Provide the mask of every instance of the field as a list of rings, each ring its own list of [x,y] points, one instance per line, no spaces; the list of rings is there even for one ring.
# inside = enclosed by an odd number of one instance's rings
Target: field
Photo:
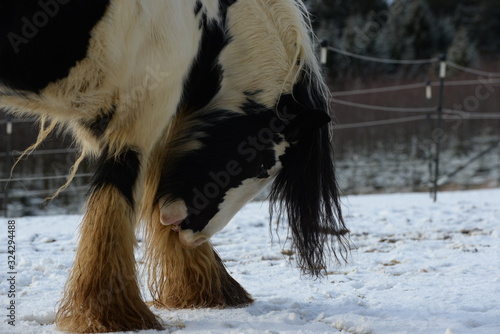
[[[213,242],[231,273],[257,299],[253,305],[238,309],[152,310],[163,319],[167,333],[360,333],[500,334],[500,189],[440,193],[436,204],[425,193],[348,196],[343,202],[353,247],[347,266],[330,263],[327,276],[319,280],[301,277],[286,243],[286,230],[277,235],[274,228],[269,229],[266,203],[252,203],[246,206],[223,231],[213,238]],[[77,232],[81,216],[21,217],[9,225],[7,218],[1,221],[0,254],[2,266],[0,276],[1,333],[56,333],[54,322],[55,310],[75,252]],[[16,275],[8,275],[7,258],[8,226],[15,226],[16,258]],[[10,301],[15,300],[15,327],[9,325],[7,315]],[[13,282],[16,290],[15,299],[9,297],[9,290]],[[141,246],[137,251],[137,259],[141,259]],[[142,330],[141,334],[157,332]],[[149,297],[144,287],[145,300]]]

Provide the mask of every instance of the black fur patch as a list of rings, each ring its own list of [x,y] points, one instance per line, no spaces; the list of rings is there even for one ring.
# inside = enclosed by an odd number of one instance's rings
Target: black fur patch
[[[134,201],[133,194],[134,186],[139,174],[140,166],[139,153],[132,149],[128,149],[115,158],[109,156],[108,150],[105,149],[98,161],[96,170],[93,177],[91,191],[94,192],[107,185],[111,185],[117,188],[128,201],[132,208],[134,205]]]
[[[228,7],[229,7],[238,1],[236,0],[220,0],[219,5],[220,11],[223,17],[225,18],[226,16]]]
[[[310,136],[314,136],[314,132],[332,120],[326,111],[327,109],[325,99],[321,97],[317,91],[309,91],[305,82],[298,82],[294,87],[292,94],[281,95],[277,108],[279,114],[286,118],[290,119],[290,124],[284,133],[286,138],[291,142],[298,140],[302,137]]]
[[[227,8],[228,7],[232,5],[238,1],[236,0],[220,0],[220,4],[221,10],[226,10]]]
[[[203,6],[200,0],[197,0],[195,6],[194,12],[195,16],[198,15],[203,7]]]
[[[13,89],[38,92],[49,84],[65,77],[69,74],[70,69],[86,56],[91,32],[94,27],[104,15],[109,4],[109,0],[15,0],[10,1],[2,1],[0,8],[0,82]]]
[[[197,139],[202,143],[202,147],[198,150],[187,152],[176,161],[170,161],[163,171],[157,196],[157,200],[169,194],[172,199],[183,199],[188,207],[188,217],[181,226],[184,229],[189,229],[195,232],[202,230],[213,216],[219,211],[219,205],[223,200],[228,190],[240,186],[244,180],[255,178],[265,178],[268,170],[276,164],[274,145],[282,140],[272,128],[279,128],[283,127],[271,109],[266,111],[242,114],[221,110],[211,111],[199,117],[200,124],[194,129],[190,129],[186,136],[192,133],[204,133],[204,137]]]
[[[220,53],[230,41],[230,37],[227,34],[225,26],[225,19],[227,8],[230,4],[221,6],[221,21],[212,20],[208,20],[200,2],[197,2],[195,8],[195,16],[202,12],[200,19],[200,29],[202,29],[202,36],[199,47],[198,54],[192,65],[190,72],[184,84],[183,98],[179,108],[192,111],[200,109],[207,105],[210,101],[220,90],[223,76],[223,70],[218,61]]]
[[[262,104],[251,98],[251,95],[245,93],[245,95],[247,95],[246,101],[241,105],[240,109],[249,115],[250,115],[257,112],[264,112],[269,111],[269,108],[263,104]]]

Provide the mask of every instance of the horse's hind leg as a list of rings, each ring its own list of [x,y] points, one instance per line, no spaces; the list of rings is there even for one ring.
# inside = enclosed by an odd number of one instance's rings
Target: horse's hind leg
[[[153,302],[156,307],[181,308],[212,307],[230,307],[248,305],[254,301],[244,288],[230,276],[221,260],[209,242],[203,244],[193,249],[187,249],[180,244],[177,232],[172,231],[171,227],[162,225],[159,216],[159,210],[155,209],[152,219],[148,220],[146,258],[149,268],[149,284],[151,293],[153,297]]]
[[[56,323],[59,329],[72,332],[106,332],[161,328],[158,320],[142,300],[137,281],[134,254],[135,236],[134,232],[135,218],[133,199],[134,184],[139,172],[138,154],[131,149],[117,157],[108,158],[105,154],[101,160],[94,180],[92,193],[88,201],[88,207],[84,218],[75,262],[66,285],[64,295],[56,316]]]

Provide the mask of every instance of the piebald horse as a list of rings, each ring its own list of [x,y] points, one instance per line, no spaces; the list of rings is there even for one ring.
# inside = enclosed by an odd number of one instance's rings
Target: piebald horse
[[[180,308],[239,306],[253,302],[251,296],[230,276],[208,240],[226,225],[237,211],[271,182],[270,206],[271,222],[287,221],[299,266],[305,274],[321,275],[330,257],[343,258],[348,246],[336,182],[331,141],[328,93],[315,54],[307,12],[301,0],[190,0],[168,1],[146,0],[18,0],[0,3],[0,107],[15,115],[38,117],[41,125],[38,145],[57,126],[71,133],[82,153],[74,167],[85,157],[95,159],[97,167],[92,182],[76,255],[56,317],[58,329],[74,332],[103,332],[163,328],[141,297],[134,258],[135,227],[144,226],[149,286],[155,307]]]

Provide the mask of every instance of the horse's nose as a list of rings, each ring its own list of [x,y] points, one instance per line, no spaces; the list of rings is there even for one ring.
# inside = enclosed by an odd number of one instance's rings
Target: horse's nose
[[[167,226],[171,225],[175,226],[179,226],[187,216],[187,209],[185,204],[183,200],[179,200],[172,202],[167,202],[164,200],[160,200],[160,220],[162,224]]]

